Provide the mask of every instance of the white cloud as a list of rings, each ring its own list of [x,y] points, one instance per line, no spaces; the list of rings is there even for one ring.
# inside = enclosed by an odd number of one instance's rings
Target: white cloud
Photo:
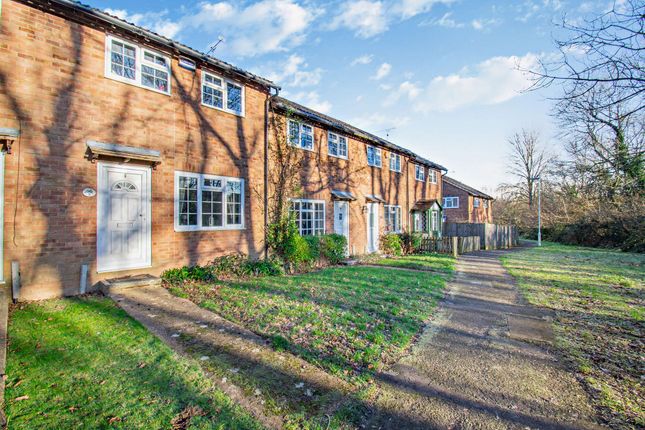
[[[493,18],[489,18],[491,19],[475,19],[471,21],[471,25],[473,29],[480,31],[484,31],[493,26],[495,26],[501,23],[501,21],[497,19]]]
[[[333,30],[344,27],[354,30],[356,36],[363,38],[368,38],[384,32],[388,29],[388,24],[386,16],[386,11],[383,3],[379,1],[360,0],[346,3],[345,3],[340,12],[333,20],[329,28]]]
[[[351,66],[359,65],[365,65],[371,63],[373,59],[373,55],[367,55],[367,54],[355,58],[351,63]]]
[[[409,19],[417,15],[429,12],[435,4],[441,3],[450,4],[455,0],[402,0],[383,2],[385,1],[365,0],[354,0],[344,4],[332,21],[329,28],[333,30],[343,27],[353,31],[356,36],[363,38],[368,38],[373,37],[386,31],[392,23]]]
[[[386,77],[391,72],[392,66],[388,63],[382,63],[377,70],[375,74],[371,79],[378,80],[380,80]]]
[[[443,112],[448,112],[475,105],[490,105],[502,103],[516,97],[530,85],[530,77],[517,68],[525,70],[536,66],[539,58],[537,54],[529,53],[523,56],[494,57],[477,64],[472,71],[467,67],[455,74],[433,78],[422,93],[418,95],[415,110],[426,112],[434,111]]]
[[[388,129],[401,127],[407,125],[412,120],[407,116],[397,116],[387,115],[380,113],[374,113],[367,115],[361,116],[351,119],[350,123],[359,128],[384,136],[384,130]]]
[[[420,88],[415,84],[409,81],[403,81],[394,91],[390,91],[386,97],[383,102],[383,106],[391,106],[395,104],[402,98],[406,98],[411,101],[417,98],[422,92]]]
[[[429,21],[423,24],[439,26],[447,28],[461,28],[465,25],[456,21],[452,18],[452,12],[446,12],[441,18]]]
[[[315,91],[304,91],[288,96],[293,100],[298,103],[305,105],[309,108],[324,114],[331,112],[332,105],[329,101],[321,100],[320,95]],[[285,95],[288,93],[284,93]]]
[[[201,3],[197,12],[182,19],[182,24],[187,27],[195,28],[211,34],[223,34],[226,41],[219,51],[229,51],[236,56],[252,56],[272,52],[285,51],[304,42],[309,24],[314,20],[319,13],[315,8],[308,9],[296,3],[292,0],[264,0],[257,3],[244,7],[228,2],[210,3]]]
[[[320,67],[313,70],[305,70],[308,66],[306,60],[302,57],[296,54],[292,54],[283,63],[279,70],[267,73],[265,72],[267,78],[277,83],[280,83],[286,86],[295,87],[315,86],[319,83],[322,77],[323,70]]]
[[[107,8],[105,12],[127,21],[135,24],[135,25],[143,27],[168,38],[173,38],[178,34],[182,25],[167,18],[168,11],[155,12],[135,13],[130,14],[126,9],[111,9]]]

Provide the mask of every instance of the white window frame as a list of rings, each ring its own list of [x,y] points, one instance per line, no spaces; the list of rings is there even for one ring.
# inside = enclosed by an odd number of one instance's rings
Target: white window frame
[[[311,124],[304,122],[289,119],[287,122],[287,127],[286,134],[288,143],[292,146],[308,151],[315,151],[315,128]],[[311,148],[309,148],[302,146],[303,126],[311,127],[311,132],[312,144]],[[298,144],[291,143],[290,126],[292,123],[298,125]]]
[[[385,226],[387,233],[400,233],[402,230],[401,209],[401,205],[384,205],[384,210]],[[392,230],[387,230],[390,224],[389,220],[392,215],[392,211],[394,211],[394,226]]]
[[[348,140],[345,136],[329,131],[328,134],[328,155],[334,157],[344,159],[348,159]],[[331,152],[330,147],[331,140],[335,138],[336,140],[337,153],[335,154]],[[344,145],[345,151],[344,149],[345,154],[344,155],[340,153],[341,143],[344,139]]]
[[[175,171],[174,186],[174,229],[179,232],[186,231],[205,231],[228,230],[245,230],[245,181],[241,178],[212,175],[181,171]],[[221,180],[223,193],[222,202],[222,226],[202,226],[202,192],[204,179],[208,179]],[[197,225],[179,225],[179,177],[188,177],[197,179]],[[228,181],[240,182],[240,193],[241,205],[240,210],[241,220],[241,224],[228,224],[227,221],[228,210],[226,189]]]
[[[433,184],[437,184],[437,179],[438,177],[436,169],[428,168],[428,178],[429,182]]]
[[[314,233],[313,236],[325,234],[326,230],[326,204],[324,200],[304,199],[289,199],[289,204],[290,202],[289,211],[293,211],[290,206],[294,203],[310,203],[313,205],[318,204],[322,204],[323,211],[322,226],[323,224],[322,231],[318,234],[316,232],[316,220],[315,216],[316,212],[315,207],[312,211],[314,215],[312,218],[313,225],[312,229]],[[301,222],[302,216],[301,218],[302,209],[299,215],[298,229],[300,234],[304,236],[302,233]]]
[[[367,162],[368,166],[370,166],[380,168],[382,167],[382,149],[371,145],[366,145],[366,150]],[[378,164],[374,163],[370,163],[368,154],[371,147],[375,152],[375,157],[376,157],[378,153]]]
[[[489,206],[489,200],[487,199],[483,199],[483,203],[484,203],[483,207],[486,208],[490,207]]]
[[[201,72],[200,100],[202,105],[209,108],[229,113],[237,116],[244,117],[245,115],[245,86],[235,81],[227,79],[217,74],[202,69]],[[230,84],[241,88],[241,111],[239,112],[228,108],[228,85]],[[222,92],[222,107],[213,106],[204,102],[204,86],[217,90]],[[219,88],[217,85],[206,82],[206,76],[210,76],[211,78],[220,80],[222,84]]]
[[[390,153],[390,170],[399,173],[402,171],[402,162],[401,155],[396,153]],[[398,163],[395,162],[393,167],[393,161],[398,159]],[[397,169],[396,164],[398,164],[398,168]]]
[[[473,197],[473,207],[475,208],[479,208],[480,206],[480,199],[477,197]]]
[[[418,181],[424,182],[425,180],[425,170],[424,166],[420,165],[416,164],[418,165],[415,165],[415,179]]]
[[[160,52],[140,45],[136,43],[110,35],[107,35],[105,39],[105,66],[104,70],[106,78],[131,85],[158,93],[170,96],[171,92],[172,70],[171,61],[171,57]],[[113,41],[132,47],[135,51],[135,79],[129,79],[112,72],[112,51],[111,49]],[[142,64],[168,72],[168,91],[166,92],[150,87],[142,85]],[[144,56],[145,52],[162,57],[167,61],[167,69],[155,63],[151,63],[144,60]]]
[[[443,198],[443,208],[446,209],[454,209],[459,208],[459,197],[457,196],[447,196]]]

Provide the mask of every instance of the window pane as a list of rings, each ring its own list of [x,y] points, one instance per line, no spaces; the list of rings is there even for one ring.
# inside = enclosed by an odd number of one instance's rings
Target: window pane
[[[229,83],[227,83],[227,108],[237,113],[242,113],[242,87]]]
[[[299,146],[299,135],[300,127],[298,123],[293,121],[289,121],[288,127],[289,127],[288,133],[289,135],[289,140],[290,144],[297,146]]]
[[[208,86],[204,85],[202,87],[203,99],[203,103],[210,106],[218,108],[223,108],[223,95],[222,91],[214,89]]]
[[[312,127],[305,124],[301,124],[301,147],[305,149],[313,149],[313,129]]]
[[[240,225],[242,222],[242,210],[241,187],[241,183],[236,181],[228,181],[226,186],[227,212],[227,224],[232,225]]]
[[[186,226],[197,226],[197,178],[191,177],[179,177],[179,187],[178,191],[179,199],[179,225]]]
[[[222,201],[223,193],[220,191],[216,191],[204,190],[202,193],[202,226],[208,227],[223,226],[222,210],[223,208]]]
[[[347,140],[344,136],[339,138],[338,149],[338,155],[344,157],[348,156],[347,155]]]

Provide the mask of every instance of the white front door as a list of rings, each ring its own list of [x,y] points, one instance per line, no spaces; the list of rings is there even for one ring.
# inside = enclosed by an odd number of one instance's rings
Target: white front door
[[[367,203],[367,253],[375,253],[378,249],[379,230],[378,209],[378,203]]]
[[[99,272],[113,271],[146,267],[151,266],[151,218],[150,214],[151,204],[150,180],[151,172],[149,167],[113,165],[105,163],[98,163],[98,174],[97,267]]]
[[[345,201],[334,201],[334,233],[345,236],[347,240],[346,255],[350,254],[349,253],[349,210],[349,203]]]

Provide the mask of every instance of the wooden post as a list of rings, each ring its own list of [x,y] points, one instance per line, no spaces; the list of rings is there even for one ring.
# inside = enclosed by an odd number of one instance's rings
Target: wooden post
[[[80,288],[80,294],[85,294],[87,289],[87,285],[88,265],[84,263],[81,267]]]
[[[15,303],[19,299],[20,287],[20,278],[19,263],[16,261],[11,261],[12,283],[12,298]]]
[[[458,236],[453,236],[452,239],[452,247],[453,255],[456,259],[458,256],[459,252],[458,248],[459,238]]]

